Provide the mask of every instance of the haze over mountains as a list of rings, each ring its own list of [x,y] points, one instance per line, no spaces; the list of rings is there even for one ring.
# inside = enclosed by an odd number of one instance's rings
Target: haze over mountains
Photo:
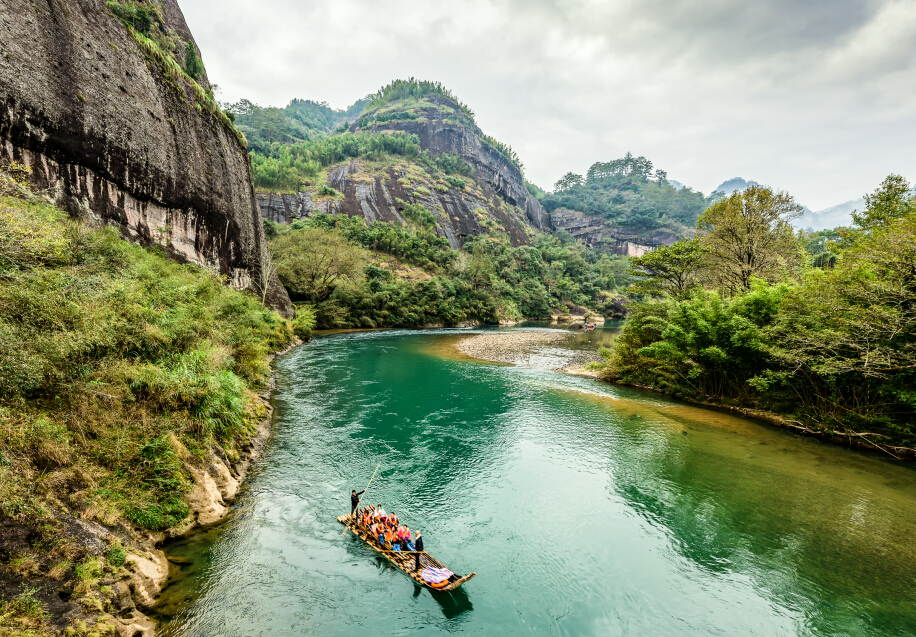
[[[862,210],[865,206],[864,198],[860,198],[815,211],[804,205],[804,215],[793,224],[799,228],[818,230],[829,229],[841,226],[848,226],[852,223],[851,212],[857,209]],[[735,177],[724,182],[715,189],[729,195],[736,191],[741,190],[751,185],[760,185],[758,181],[749,180],[739,177]]]

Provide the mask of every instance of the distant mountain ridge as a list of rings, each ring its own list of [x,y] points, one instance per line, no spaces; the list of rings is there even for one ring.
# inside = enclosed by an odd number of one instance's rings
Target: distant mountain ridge
[[[851,213],[855,210],[862,210],[866,207],[864,197],[826,208],[819,211],[812,211],[806,208],[804,216],[794,224],[800,228],[819,230],[830,229],[842,226],[848,226],[852,224]]]
[[[714,189],[715,191],[722,192],[726,195],[730,195],[737,191],[746,189],[748,186],[761,185],[755,181],[748,181],[740,177],[735,177],[724,182]]]
[[[803,216],[795,221],[793,225],[797,228],[802,229],[824,230],[838,227],[851,225],[852,221],[851,213],[855,210],[862,210],[865,206],[865,198],[860,198],[815,211],[804,205]],[[760,185],[759,182],[746,180],[741,177],[735,177],[724,182],[717,187],[715,191],[720,191],[728,195],[752,185]]]

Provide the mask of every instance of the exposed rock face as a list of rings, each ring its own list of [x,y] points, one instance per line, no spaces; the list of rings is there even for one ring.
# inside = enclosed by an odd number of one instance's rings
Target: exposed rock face
[[[394,121],[373,125],[370,130],[387,130],[402,131],[414,134],[419,138],[421,147],[435,155],[446,153],[458,155],[476,169],[476,178],[479,183],[485,183],[506,202],[523,210],[530,224],[538,230],[550,231],[550,220],[540,203],[527,191],[522,174],[500,151],[481,141],[482,130],[442,120],[440,110],[432,108],[424,111],[426,117],[417,121]],[[433,98],[432,101],[449,102],[444,98]],[[357,129],[355,123],[351,130]]]
[[[522,209],[497,201],[497,192],[486,187],[476,188],[471,180],[465,189],[450,187],[447,192],[432,190],[427,194],[406,188],[397,180],[407,174],[391,169],[385,177],[366,177],[361,174],[358,159],[347,164],[332,169],[329,174],[329,184],[344,195],[344,199],[326,199],[314,202],[311,192],[301,192],[294,194],[258,194],[257,198],[263,217],[278,223],[289,223],[314,213],[341,214],[364,217],[368,222],[385,221],[401,225],[407,223],[402,214],[404,207],[398,200],[408,203],[420,203],[437,218],[437,234],[448,239],[452,248],[460,248],[466,236],[484,234],[488,230],[482,225],[488,218],[503,228],[514,246],[530,243],[527,227],[532,223]]]
[[[226,274],[237,287],[259,287],[265,244],[259,210],[253,194],[248,156],[232,130],[198,102],[191,87],[179,79],[167,78],[155,57],[141,50],[120,21],[98,0],[52,0],[35,4],[26,0],[0,0],[0,144],[0,158],[19,161],[33,167],[33,181],[74,214],[100,223],[117,224],[126,238],[146,245],[159,244],[176,258]],[[191,38],[175,0],[166,0],[165,15],[170,27]],[[287,316],[292,309],[284,289],[275,282],[268,298]]]
[[[662,245],[671,245],[681,239],[668,230],[639,236],[625,229],[610,225],[602,218],[563,208],[559,208],[551,214],[552,227],[557,231],[564,230],[589,245],[596,247],[603,246],[615,254],[634,257],[639,257]]]
[[[179,35],[183,40],[192,42],[196,49],[199,57],[203,57],[201,51],[193,37],[182,12],[178,4],[177,0],[162,0],[162,5],[164,17],[167,27]],[[209,79],[204,68],[202,79],[205,84],[209,85]]]

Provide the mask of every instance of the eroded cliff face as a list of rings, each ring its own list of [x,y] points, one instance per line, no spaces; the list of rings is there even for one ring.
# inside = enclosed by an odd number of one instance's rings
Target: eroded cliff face
[[[551,214],[552,227],[556,231],[566,231],[576,238],[593,247],[602,247],[614,254],[633,257],[639,257],[662,245],[671,245],[681,238],[667,230],[636,235],[626,229],[611,225],[604,219],[564,208],[559,208]]]
[[[197,264],[228,276],[238,288],[259,288],[265,245],[260,213],[254,197],[248,155],[232,129],[203,105],[193,87],[172,72],[155,55],[143,50],[100,0],[50,0],[38,3],[21,0],[0,0],[0,158],[30,165],[35,185],[73,214],[94,222],[118,225],[126,238],[147,245],[159,245],[177,259]],[[191,37],[176,1],[166,0],[163,14],[169,26]],[[287,316],[292,309],[284,288],[274,281],[268,300]]]
[[[429,108],[421,111],[422,118],[415,120],[375,123],[366,130],[381,130],[402,131],[417,135],[422,148],[435,155],[446,153],[458,155],[475,168],[478,183],[485,184],[497,195],[509,204],[523,210],[530,226],[545,231],[550,231],[550,219],[538,201],[526,189],[523,176],[517,167],[497,149],[482,141],[483,132],[478,128],[443,120],[443,111],[436,108]],[[432,97],[429,102],[451,105],[445,97]],[[350,129],[356,131],[357,123]]]
[[[344,195],[343,199],[315,198],[312,192],[299,192],[295,194],[259,193],[257,198],[263,217],[278,223],[289,223],[315,213],[340,214],[363,217],[367,222],[384,221],[405,226],[404,204],[421,204],[436,217],[438,236],[446,237],[453,248],[460,248],[467,236],[484,234],[497,228],[508,236],[512,244],[517,246],[530,243],[530,223],[523,210],[501,200],[493,190],[469,180],[465,188],[448,187],[445,192],[432,188],[418,189],[406,187],[400,181],[410,176],[404,168],[390,168],[382,175],[362,172],[359,160],[353,160],[346,164],[332,168],[328,175],[328,183]]]

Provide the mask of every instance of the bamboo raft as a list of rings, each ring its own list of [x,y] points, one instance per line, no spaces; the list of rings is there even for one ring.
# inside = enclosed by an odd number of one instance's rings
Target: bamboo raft
[[[348,514],[338,517],[337,520],[365,542],[371,548],[385,557],[388,561],[408,575],[417,583],[433,591],[446,592],[457,588],[474,577],[476,572],[470,573],[443,587],[436,588],[421,578],[415,569],[417,552],[393,552],[389,544],[381,544],[354,520],[353,516]],[[420,564],[421,570],[425,567],[440,569],[445,567],[423,550],[420,554]]]

